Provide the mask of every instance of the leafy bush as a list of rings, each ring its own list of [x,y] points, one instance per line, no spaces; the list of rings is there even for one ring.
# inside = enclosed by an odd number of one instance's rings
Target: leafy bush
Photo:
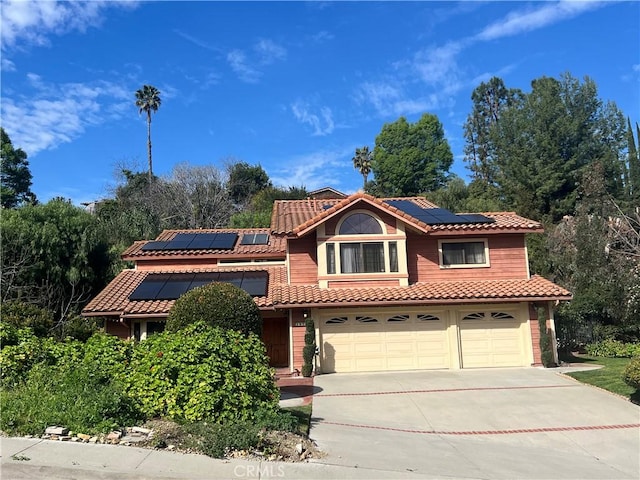
[[[39,337],[43,337],[48,335],[54,324],[53,315],[50,311],[32,304],[15,301],[11,301],[2,303],[2,322],[12,325],[19,329],[27,327],[31,328],[35,336]]]
[[[96,333],[84,344],[83,353],[83,364],[92,369],[108,376],[121,378],[126,376],[133,352],[134,343],[127,340],[122,340],[115,336],[102,333]]]
[[[222,424],[199,422],[186,425],[185,429],[194,437],[198,439],[196,447],[207,455],[216,458],[220,458],[233,449],[245,450],[260,447],[264,441],[262,433],[266,430],[275,430],[292,432],[296,430],[298,422],[297,418],[288,411],[261,408],[255,413],[255,417],[252,421],[244,420],[227,421]]]
[[[279,395],[263,344],[256,335],[246,336],[237,331],[213,328],[201,321],[176,332],[164,332],[153,336],[135,346],[128,375],[124,379],[128,394],[137,401],[143,412],[149,416],[163,416],[190,421],[207,420],[221,422],[241,419],[252,420],[261,408],[275,410],[278,406]]]
[[[198,437],[199,441],[197,447],[203,454],[216,458],[221,458],[232,449],[245,450],[258,446],[260,442],[260,428],[253,422],[246,420],[237,420],[232,422],[228,422],[223,425],[219,424],[202,422],[193,425],[187,430],[193,435]]]
[[[547,325],[547,311],[543,308],[538,308],[537,310],[540,334],[540,338],[539,342],[541,353],[541,359],[542,363],[545,368],[555,367],[556,365],[554,357],[551,335]]]
[[[639,356],[632,359],[626,367],[623,373],[623,379],[626,384],[636,389],[640,389],[640,356]]]
[[[262,321],[258,307],[250,295],[239,288],[227,283],[216,282],[191,290],[180,297],[175,303],[168,315],[166,326],[166,331],[175,332],[198,321],[203,321],[211,326],[240,331],[246,334],[253,333],[261,336],[262,328]]]
[[[29,330],[25,329],[16,331],[20,339],[17,344],[4,347],[0,352],[0,384],[6,388],[13,388],[23,383],[31,369],[37,365],[51,366],[56,365],[75,365],[82,356],[82,343],[75,341],[59,342],[51,338],[39,338],[33,335]]]
[[[586,351],[589,355],[601,357],[631,357],[640,356],[640,343],[626,343],[616,340],[607,339],[596,343],[590,344],[586,346]]]
[[[40,364],[30,371],[25,382],[13,390],[1,390],[0,397],[2,408],[0,412],[0,428],[5,432],[11,434],[27,434],[40,435],[48,425],[62,425],[74,431],[90,434],[103,433],[116,428],[133,424],[143,418],[130,398],[106,376],[95,372],[91,368],[80,365],[51,366]]]
[[[53,330],[54,335],[58,338],[63,339],[75,339],[84,342],[88,340],[93,334],[98,333],[101,322],[93,318],[87,318],[77,315],[68,319],[55,327]]]

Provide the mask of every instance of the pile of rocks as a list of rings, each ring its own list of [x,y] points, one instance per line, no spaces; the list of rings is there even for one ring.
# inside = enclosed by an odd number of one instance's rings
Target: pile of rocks
[[[60,426],[50,426],[45,429],[44,433],[40,438],[49,440],[66,441],[86,443],[130,445],[150,440],[153,436],[153,430],[142,427],[128,427],[121,430],[114,430],[107,434],[96,436],[80,433],[70,431],[68,428]]]

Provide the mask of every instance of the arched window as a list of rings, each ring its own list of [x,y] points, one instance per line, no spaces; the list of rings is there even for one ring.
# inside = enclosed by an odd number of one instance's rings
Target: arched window
[[[342,223],[340,227],[339,234],[342,235],[367,234],[382,234],[382,228],[376,219],[370,215],[363,213],[355,213],[346,218]]]

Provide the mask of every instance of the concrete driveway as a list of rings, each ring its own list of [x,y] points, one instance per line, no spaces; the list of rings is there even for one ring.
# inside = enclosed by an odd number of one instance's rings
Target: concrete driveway
[[[400,478],[549,479],[640,479],[640,410],[638,406],[609,393],[579,383],[552,370],[519,368],[362,374],[334,374],[315,377],[314,385],[322,390],[314,397],[311,436],[328,455],[321,463],[354,467],[367,470],[372,478]]]

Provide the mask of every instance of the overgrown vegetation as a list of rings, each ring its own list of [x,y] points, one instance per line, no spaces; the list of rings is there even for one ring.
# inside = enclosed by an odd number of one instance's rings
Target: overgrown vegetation
[[[95,334],[85,343],[73,340],[61,342],[49,337],[37,338],[28,327],[20,329],[2,322],[0,331],[3,347],[0,353],[1,390],[0,430],[10,434],[41,434],[48,425],[63,425],[77,432],[97,434],[159,418],[179,422],[186,433],[196,435],[199,450],[218,457],[233,449],[257,448],[265,445],[265,431],[297,432],[302,421],[298,415],[281,410],[278,405],[279,395],[263,344],[256,335],[212,327],[203,322],[197,322],[176,332],[156,334],[143,342],[124,341],[110,335]]]
[[[259,336],[262,332],[262,320],[259,309],[252,297],[243,290],[229,283],[216,282],[190,290],[179,298],[171,309],[167,318],[166,327],[166,332],[176,332],[198,321],[203,321],[214,327],[236,330],[248,335],[253,333]]]

